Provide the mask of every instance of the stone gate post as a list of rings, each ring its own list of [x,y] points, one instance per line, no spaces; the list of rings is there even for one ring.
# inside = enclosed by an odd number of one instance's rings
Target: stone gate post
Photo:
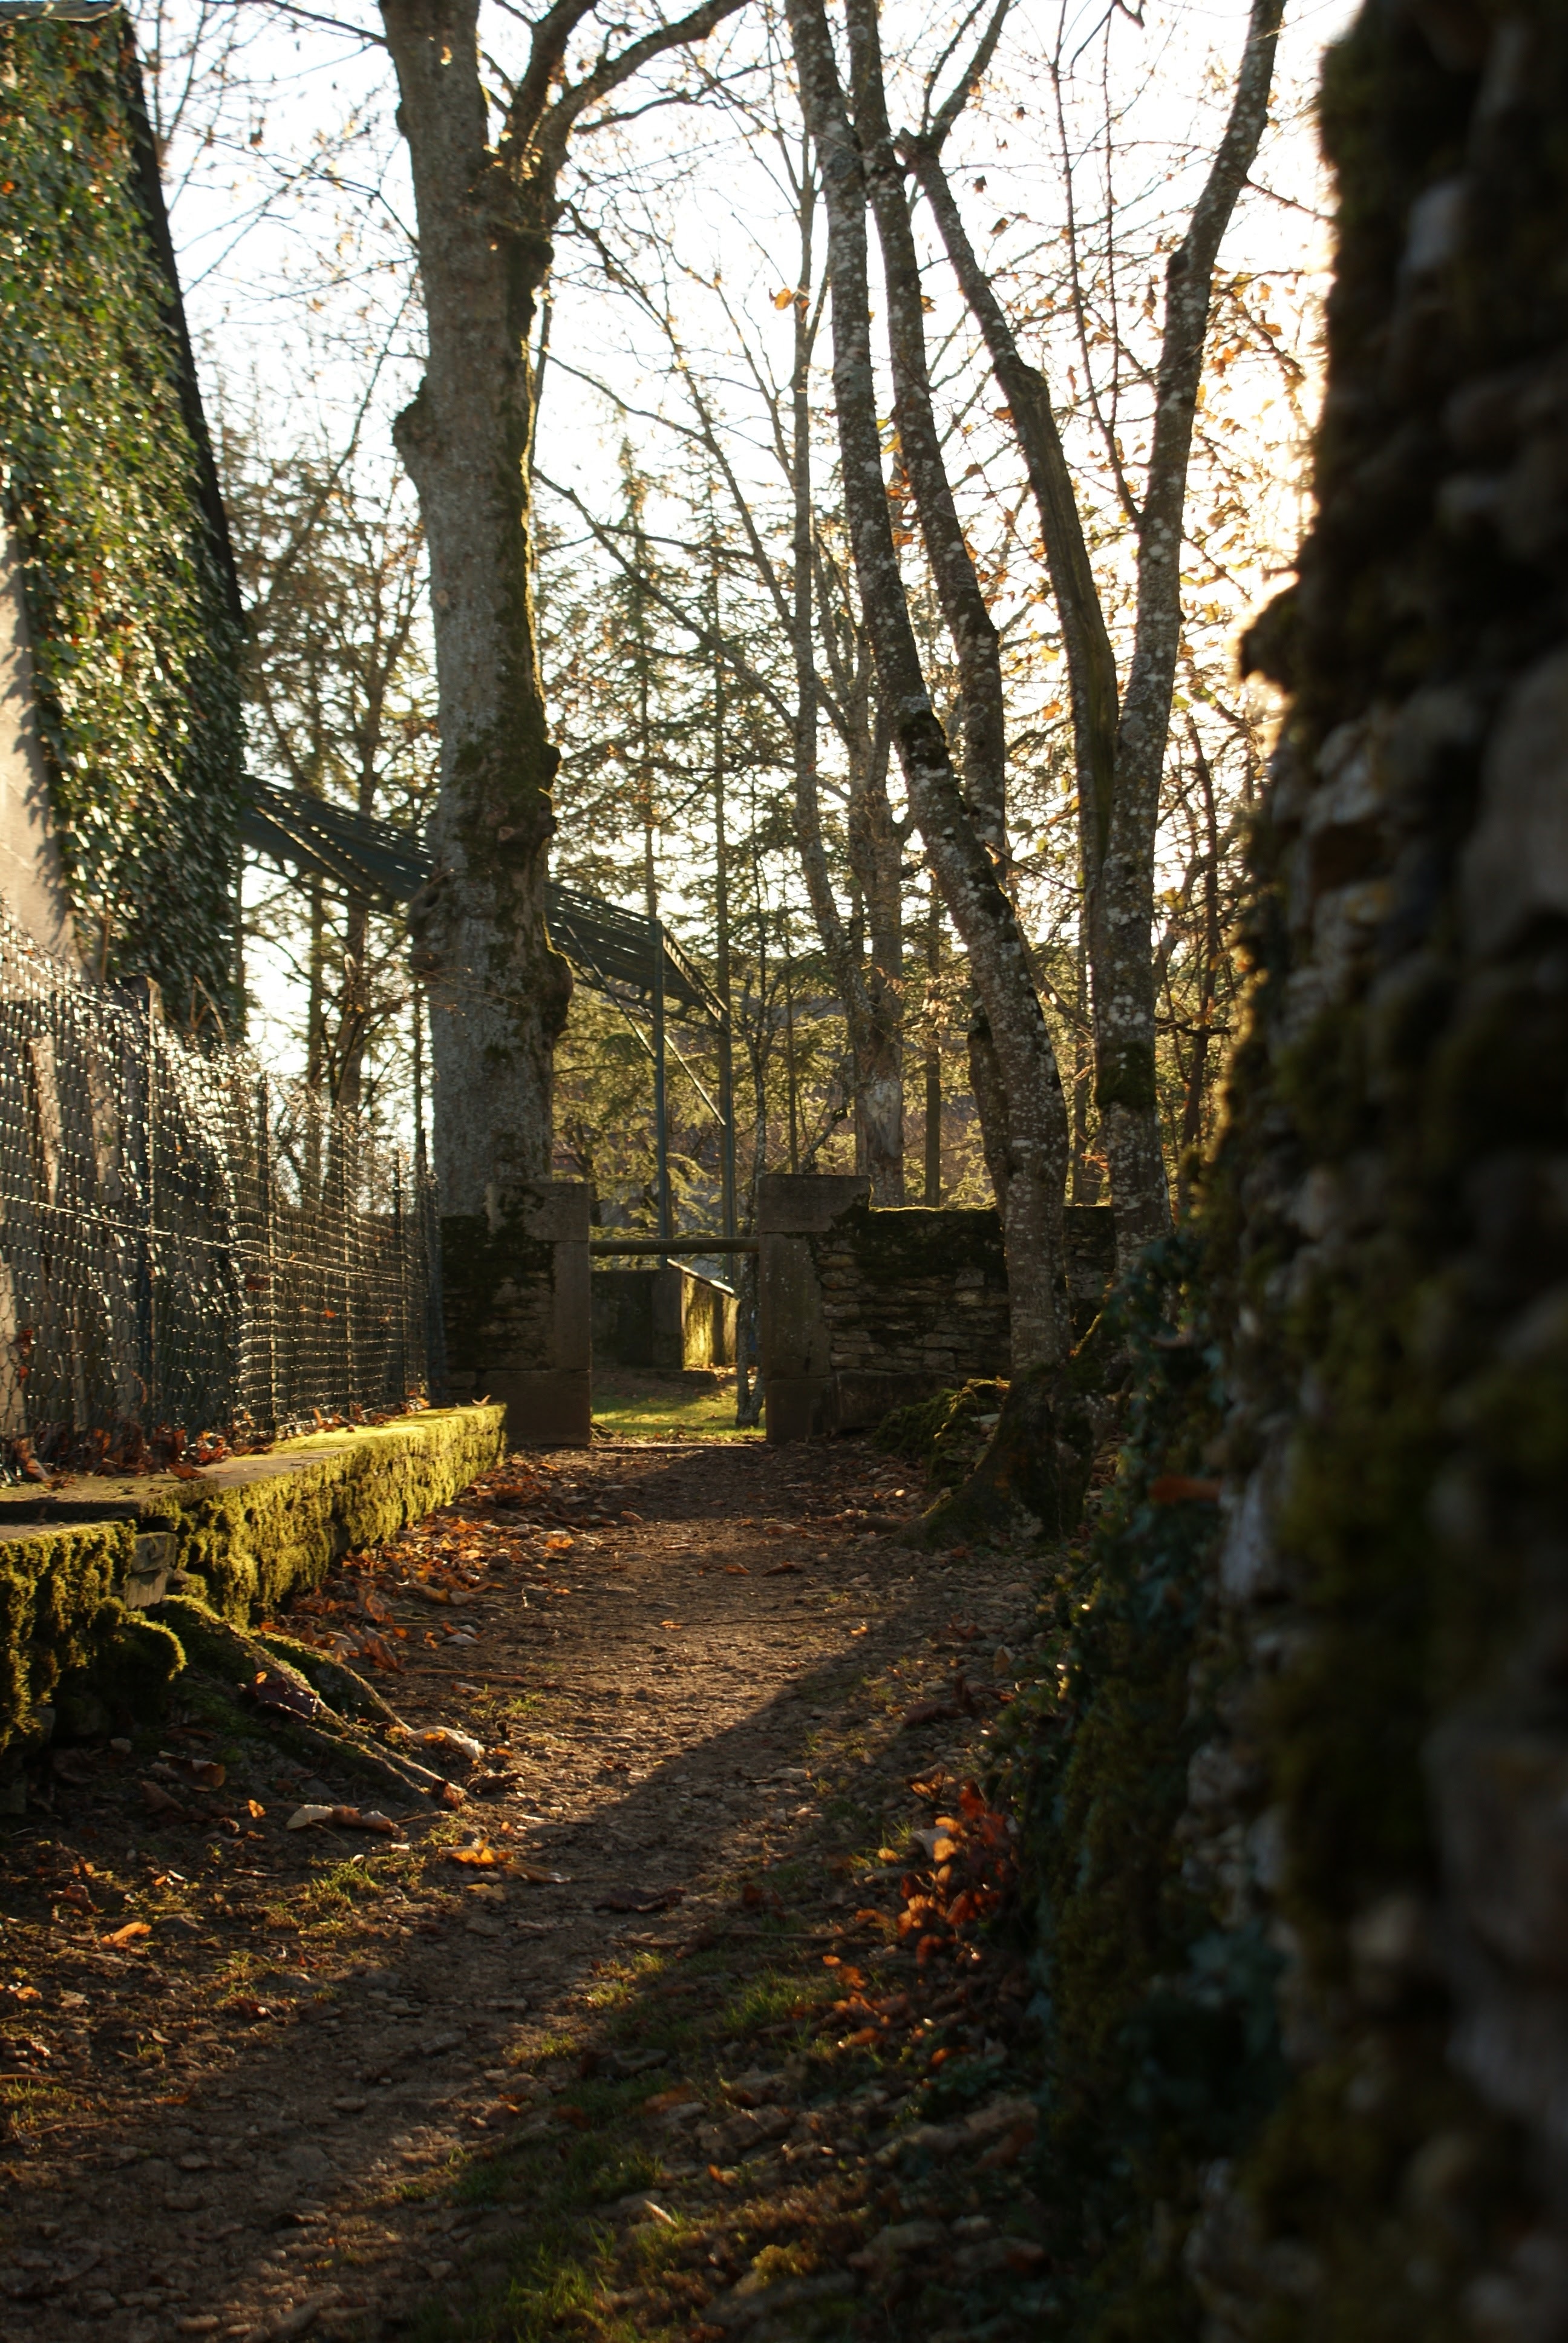
[[[591,1326],[588,1188],[586,1182],[552,1181],[524,1184],[507,1196],[491,1195],[485,1214],[447,1216],[442,1222],[442,1264],[449,1385],[455,1401],[487,1396],[508,1408],[508,1439],[512,1445],[586,1446],[591,1438]]]
[[[832,1382],[829,1330],[823,1309],[823,1292],[810,1239],[826,1232],[838,1215],[869,1197],[869,1181],[858,1175],[766,1174],[758,1182],[756,1216],[759,1253],[759,1354],[764,1385],[766,1435],[769,1443],[789,1442],[829,1430]]]

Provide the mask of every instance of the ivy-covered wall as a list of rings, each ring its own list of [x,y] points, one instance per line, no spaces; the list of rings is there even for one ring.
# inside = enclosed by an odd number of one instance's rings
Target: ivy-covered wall
[[[239,603],[196,387],[130,33],[118,15],[96,25],[26,23],[0,27],[0,451],[7,515],[22,560],[45,754],[84,961],[111,980],[146,974],[161,983],[172,1021],[212,1031],[212,1009],[231,1010],[241,757]]]
[[[1568,2333],[1568,15],[1557,0],[1371,0],[1328,62],[1320,114],[1338,189],[1338,245],[1313,523],[1294,588],[1253,631],[1250,652],[1292,695],[1255,842],[1250,1018],[1193,1239],[1155,1259],[1123,1303],[1140,1398],[1120,1474],[1091,1539],[1054,1564],[1052,1668],[1015,1761],[1024,1780],[1046,2114],[1041,2181],[1070,2343],[1553,2343]]]

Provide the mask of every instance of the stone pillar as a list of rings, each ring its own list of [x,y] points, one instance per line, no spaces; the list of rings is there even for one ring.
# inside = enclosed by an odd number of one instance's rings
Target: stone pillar
[[[591,1325],[588,1186],[578,1182],[542,1182],[521,1186],[504,1200],[492,1194],[484,1215],[448,1215],[442,1222],[442,1263],[449,1385],[456,1401],[487,1397],[505,1405],[509,1445],[587,1446],[591,1437]]]
[[[686,1364],[684,1333],[683,1289],[686,1282],[685,1273],[678,1265],[667,1262],[656,1267],[651,1275],[651,1365],[655,1371],[679,1372]]]
[[[756,1227],[759,1243],[759,1345],[768,1441],[780,1443],[822,1433],[832,1430],[832,1378],[822,1291],[810,1239],[826,1232],[839,1215],[869,1198],[869,1181],[858,1175],[770,1174],[758,1182]]]

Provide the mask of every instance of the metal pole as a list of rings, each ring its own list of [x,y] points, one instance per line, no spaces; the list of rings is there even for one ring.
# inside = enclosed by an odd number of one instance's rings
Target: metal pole
[[[260,1257],[264,1263],[256,1306],[265,1322],[267,1367],[266,1433],[276,1433],[278,1423],[277,1300],[272,1149],[268,1091],[264,1077],[256,1083],[256,1122],[258,1154],[258,1199],[260,1227]]]
[[[393,1194],[393,1240],[397,1284],[397,1366],[395,1393],[383,1391],[383,1403],[400,1404],[407,1394],[409,1381],[407,1324],[407,1266],[402,1181],[402,1156],[395,1150],[392,1160]]]
[[[722,1232],[727,1237],[736,1234],[737,1194],[737,1160],[731,1028],[728,1011],[719,1029],[719,1081],[722,1152],[721,1164],[721,1206]]]
[[[668,1240],[673,1233],[669,1170],[666,1069],[666,1020],[663,924],[656,919],[652,923],[655,964],[653,998],[654,1094],[656,1133],[656,1171],[659,1237]]]
[[[719,1097],[721,1129],[721,1219],[724,1234],[732,1236],[736,1232],[737,1179],[731,1010],[731,984],[726,786],[724,666],[720,659],[715,667],[712,759],[714,797],[717,977],[721,1018],[718,1031]],[[713,572],[714,626],[717,635],[719,614],[718,566]]]

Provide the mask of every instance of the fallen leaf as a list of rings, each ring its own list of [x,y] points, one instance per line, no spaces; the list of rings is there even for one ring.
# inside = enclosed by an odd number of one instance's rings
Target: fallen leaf
[[[448,1849],[446,1859],[455,1864],[483,1867],[498,1866],[507,1863],[508,1857],[488,1845],[477,1845],[466,1847]]]
[[[906,1711],[902,1720],[902,1728],[910,1729],[934,1722],[954,1718],[960,1712],[951,1701],[935,1699],[918,1703]]]
[[[521,1861],[514,1861],[509,1867],[512,1875],[531,1884],[568,1885],[571,1875],[529,1865]]]
[[[769,1566],[764,1574],[768,1575],[793,1574],[803,1574],[803,1565],[793,1560],[786,1559]]]
[[[130,1946],[141,1939],[150,1936],[152,1933],[151,1925],[139,1919],[126,1924],[119,1929],[106,1935],[103,1941],[109,1946],[122,1948]]]
[[[139,1785],[145,1801],[154,1814],[185,1819],[187,1811],[180,1802],[155,1782],[143,1778]]]
[[[415,1735],[417,1745],[427,1749],[457,1755],[470,1763],[477,1763],[484,1755],[483,1743],[474,1737],[446,1727],[434,1727]]]
[[[329,1805],[316,1804],[307,1804],[299,1806],[290,1817],[286,1826],[290,1832],[330,1821],[336,1809]]]
[[[1149,1497],[1152,1503],[1161,1505],[1185,1502],[1218,1503],[1223,1485],[1219,1479],[1179,1474],[1165,1474],[1157,1477],[1150,1485]]]
[[[750,1575],[749,1569],[746,1565],[732,1563],[725,1566],[725,1574],[735,1575]]]
[[[258,1705],[310,1719],[319,1712],[323,1704],[311,1687],[290,1672],[268,1666],[257,1671],[247,1689],[249,1695]]]
[[[642,2103],[639,2112],[646,2116],[661,2114],[678,2107],[698,2104],[699,2095],[689,2086],[678,2085],[658,2092]]]
[[[258,1820],[265,1817],[266,1807],[254,1798],[248,1798],[246,1803],[247,1812],[252,1819]]]

